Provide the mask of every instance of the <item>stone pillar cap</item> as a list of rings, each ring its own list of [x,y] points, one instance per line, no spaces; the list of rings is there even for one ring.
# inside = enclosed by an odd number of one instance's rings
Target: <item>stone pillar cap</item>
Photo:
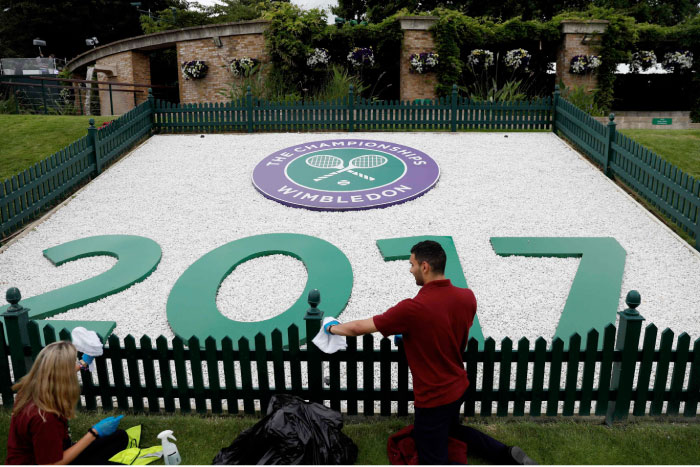
[[[433,16],[402,16],[397,18],[399,19],[402,30],[429,30],[439,19],[439,17]]]
[[[586,34],[597,33],[601,34],[605,32],[608,26],[609,22],[608,20],[561,20],[562,32],[565,34]]]

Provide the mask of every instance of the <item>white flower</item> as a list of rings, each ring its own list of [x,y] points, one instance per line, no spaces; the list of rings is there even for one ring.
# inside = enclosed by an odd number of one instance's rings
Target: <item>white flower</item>
[[[641,70],[646,70],[656,65],[657,63],[657,58],[654,51],[640,51],[633,53],[632,58],[630,62],[630,68],[633,73],[639,72]]]
[[[682,52],[680,51],[666,53],[664,56],[663,66],[668,70],[673,71],[677,71],[688,70],[692,68],[693,64],[693,56],[692,52],[686,50]]]
[[[313,52],[308,56],[307,61],[307,66],[313,68],[319,65],[325,65],[329,63],[330,57],[328,50],[321,48],[315,48]]]
[[[480,65],[486,67],[493,65],[494,61],[494,57],[493,52],[483,49],[473,49],[467,59],[468,64],[475,67]]]
[[[520,48],[518,49],[513,49],[507,52],[504,61],[507,67],[516,69],[522,66],[526,69],[529,63],[531,56],[527,50]]]

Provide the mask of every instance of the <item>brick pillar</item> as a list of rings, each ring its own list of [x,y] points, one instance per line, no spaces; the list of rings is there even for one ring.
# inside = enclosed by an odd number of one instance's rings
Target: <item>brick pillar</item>
[[[231,59],[245,57],[257,58],[264,65],[269,62],[263,32],[267,24],[262,22],[241,25],[241,34],[177,42],[177,54],[178,66],[187,61],[198,60],[204,60],[208,67],[207,77],[196,80],[186,80],[179,72],[179,89],[180,103],[227,102],[228,98],[219,92],[229,88],[231,82],[242,79],[234,77],[226,67]]]
[[[412,101],[416,99],[432,99],[436,97],[437,75],[433,72],[422,74],[410,73],[409,58],[413,53],[435,52],[435,44],[433,34],[429,29],[437,22],[438,17],[421,16],[399,17],[403,35],[400,68],[400,99]]]
[[[577,20],[563,20],[562,25],[563,37],[557,55],[556,67],[557,83],[562,82],[568,88],[582,86],[589,92],[597,87],[597,77],[595,73],[580,75],[569,73],[571,60],[575,55],[598,55],[596,49],[601,43],[602,35],[607,29],[608,21],[602,20],[581,21]]]
[[[96,61],[95,69],[99,81],[106,81],[145,84],[151,84],[150,63],[148,55],[137,51],[127,51],[104,57]],[[120,115],[127,112],[147,99],[147,88],[138,87],[133,89],[144,92],[139,93],[117,92],[112,93],[113,101],[112,105],[115,115]],[[109,115],[111,111],[109,89],[108,84],[101,84],[99,93],[101,110],[102,115]],[[116,85],[117,88],[129,88],[128,86]]]

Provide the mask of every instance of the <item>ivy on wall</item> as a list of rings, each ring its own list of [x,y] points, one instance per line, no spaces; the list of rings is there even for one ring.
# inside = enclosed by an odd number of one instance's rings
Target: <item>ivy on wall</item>
[[[399,21],[394,17],[388,18],[379,23],[366,25],[353,25],[346,23],[339,27],[327,24],[325,15],[320,9],[304,10],[289,3],[279,3],[264,16],[272,22],[265,33],[267,47],[272,64],[271,77],[274,81],[277,75],[277,85],[287,87],[286,91],[302,96],[311,94],[315,87],[320,86],[323,75],[306,64],[308,58],[315,48],[324,48],[330,53],[330,65],[337,65],[344,68],[348,67],[347,55],[353,47],[373,47],[376,66],[352,71],[359,74],[364,83],[376,83],[377,87],[367,87],[367,93],[380,94],[384,91],[388,98],[398,97],[399,65],[402,35]]]
[[[437,88],[438,95],[445,95],[449,93],[453,84],[463,85],[468,84],[466,69],[467,57],[472,49],[482,48],[490,50],[503,57],[506,51],[515,48],[524,48],[534,55],[528,67],[537,75],[545,73],[550,62],[554,61],[561,37],[559,22],[554,20],[545,22],[535,21],[526,21],[516,18],[500,23],[487,19],[470,17],[453,10],[438,8],[433,12],[439,19],[433,28],[437,51],[440,57],[440,62],[437,68],[438,83]]]
[[[601,56],[602,64],[598,71],[598,88],[595,94],[596,105],[608,111],[612,108],[616,65],[630,61],[632,52],[639,50],[655,50],[658,57],[677,50],[690,50],[694,56],[693,75],[695,95],[691,97],[695,103],[692,115],[695,121],[700,121],[700,16],[675,26],[666,26],[635,22],[634,18],[618,13],[612,9],[591,7],[587,10],[561,14],[548,21],[523,21],[517,18],[502,22],[495,22],[489,19],[468,17],[457,11],[439,8],[432,13],[440,18],[433,28],[439,58],[437,95],[447,95],[453,83],[465,85],[465,69],[466,57],[473,48],[485,48],[501,54],[507,49],[521,47],[533,52],[533,61],[529,67],[537,74],[545,73],[548,62],[555,62],[557,50],[562,39],[560,23],[564,20],[578,19],[583,20],[602,19],[610,22],[597,52]]]

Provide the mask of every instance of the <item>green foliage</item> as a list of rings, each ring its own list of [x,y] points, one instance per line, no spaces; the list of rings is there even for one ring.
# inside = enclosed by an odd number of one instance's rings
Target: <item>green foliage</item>
[[[321,89],[317,90],[314,96],[314,100],[325,101],[329,101],[337,99],[341,99],[348,96],[349,86],[353,85],[354,93],[358,95],[368,88],[360,81],[359,77],[349,74],[347,70],[337,65],[331,67],[326,80]]]
[[[208,24],[214,22],[210,15],[209,11],[205,9],[194,9],[185,2],[180,8],[174,7],[154,12],[150,16],[144,13],[140,17],[140,22],[143,33],[148,34],[169,30],[198,26]]]
[[[476,102],[506,102],[521,101],[526,99],[527,95],[523,88],[522,80],[514,80],[505,82],[502,86],[499,86],[495,78],[491,81],[490,86],[484,86],[478,82],[474,83],[469,90],[469,99]]]
[[[17,102],[15,96],[10,94],[6,99],[0,99],[0,114],[12,114],[16,113],[17,107]]]
[[[213,18],[215,23],[228,22],[233,22],[251,20],[261,18],[268,9],[272,8],[272,0],[221,0],[222,4],[217,4],[207,9],[209,15]]]
[[[265,77],[263,71],[263,65],[257,64],[251,68],[243,70],[243,76],[239,78],[233,77],[227,88],[220,89],[217,93],[231,101],[244,98],[247,94],[247,90],[250,86],[252,96],[258,98],[262,98],[266,97]]]
[[[605,116],[609,114],[609,109],[601,107],[597,104],[596,94],[588,92],[583,86],[578,86],[571,88],[567,88],[563,83],[559,83],[561,96],[582,110],[593,116]]]
[[[528,87],[528,94],[540,94],[546,91],[536,81],[545,75],[549,62],[554,61],[561,36],[559,20],[543,22],[537,21],[527,21],[517,18],[500,23],[484,18],[473,18],[456,11],[439,8],[433,12],[439,18],[433,29],[437,48],[440,59],[437,69],[438,84],[437,89],[438,94],[443,96],[449,94],[452,84],[456,83],[464,88],[468,88],[481,78],[466,65],[468,56],[472,49],[481,48],[488,49],[498,55],[504,56],[507,50],[515,48],[525,48],[531,53],[532,58],[528,67],[533,75],[528,78],[521,76],[514,76],[506,80],[520,79],[524,82],[533,81]],[[479,86],[489,86],[492,78],[487,76]]]
[[[291,92],[306,90],[306,59],[313,48],[311,44],[320,42],[326,25],[326,17],[324,12],[318,9],[304,10],[297,6],[289,3],[275,2],[270,10],[264,16],[271,22],[265,32],[265,36],[269,55],[274,68],[286,77],[286,89]]]
[[[265,32],[267,45],[273,68],[269,78],[275,81],[269,87],[280,92],[296,93],[304,97],[310,97],[321,90],[328,79],[325,71],[310,68],[305,61],[316,46],[327,49],[331,57],[331,64],[346,69],[348,68],[347,54],[354,47],[373,47],[376,67],[349,70],[348,74],[357,74],[360,81],[378,83],[382,75],[386,76],[387,85],[379,90],[375,87],[374,92],[386,99],[398,94],[399,67],[402,33],[398,20],[391,18],[376,24],[354,26],[347,23],[339,27],[327,24],[325,14],[319,10],[311,10],[305,11],[296,6],[284,3],[276,3],[264,16],[272,22]],[[276,76],[285,77],[278,80]]]

